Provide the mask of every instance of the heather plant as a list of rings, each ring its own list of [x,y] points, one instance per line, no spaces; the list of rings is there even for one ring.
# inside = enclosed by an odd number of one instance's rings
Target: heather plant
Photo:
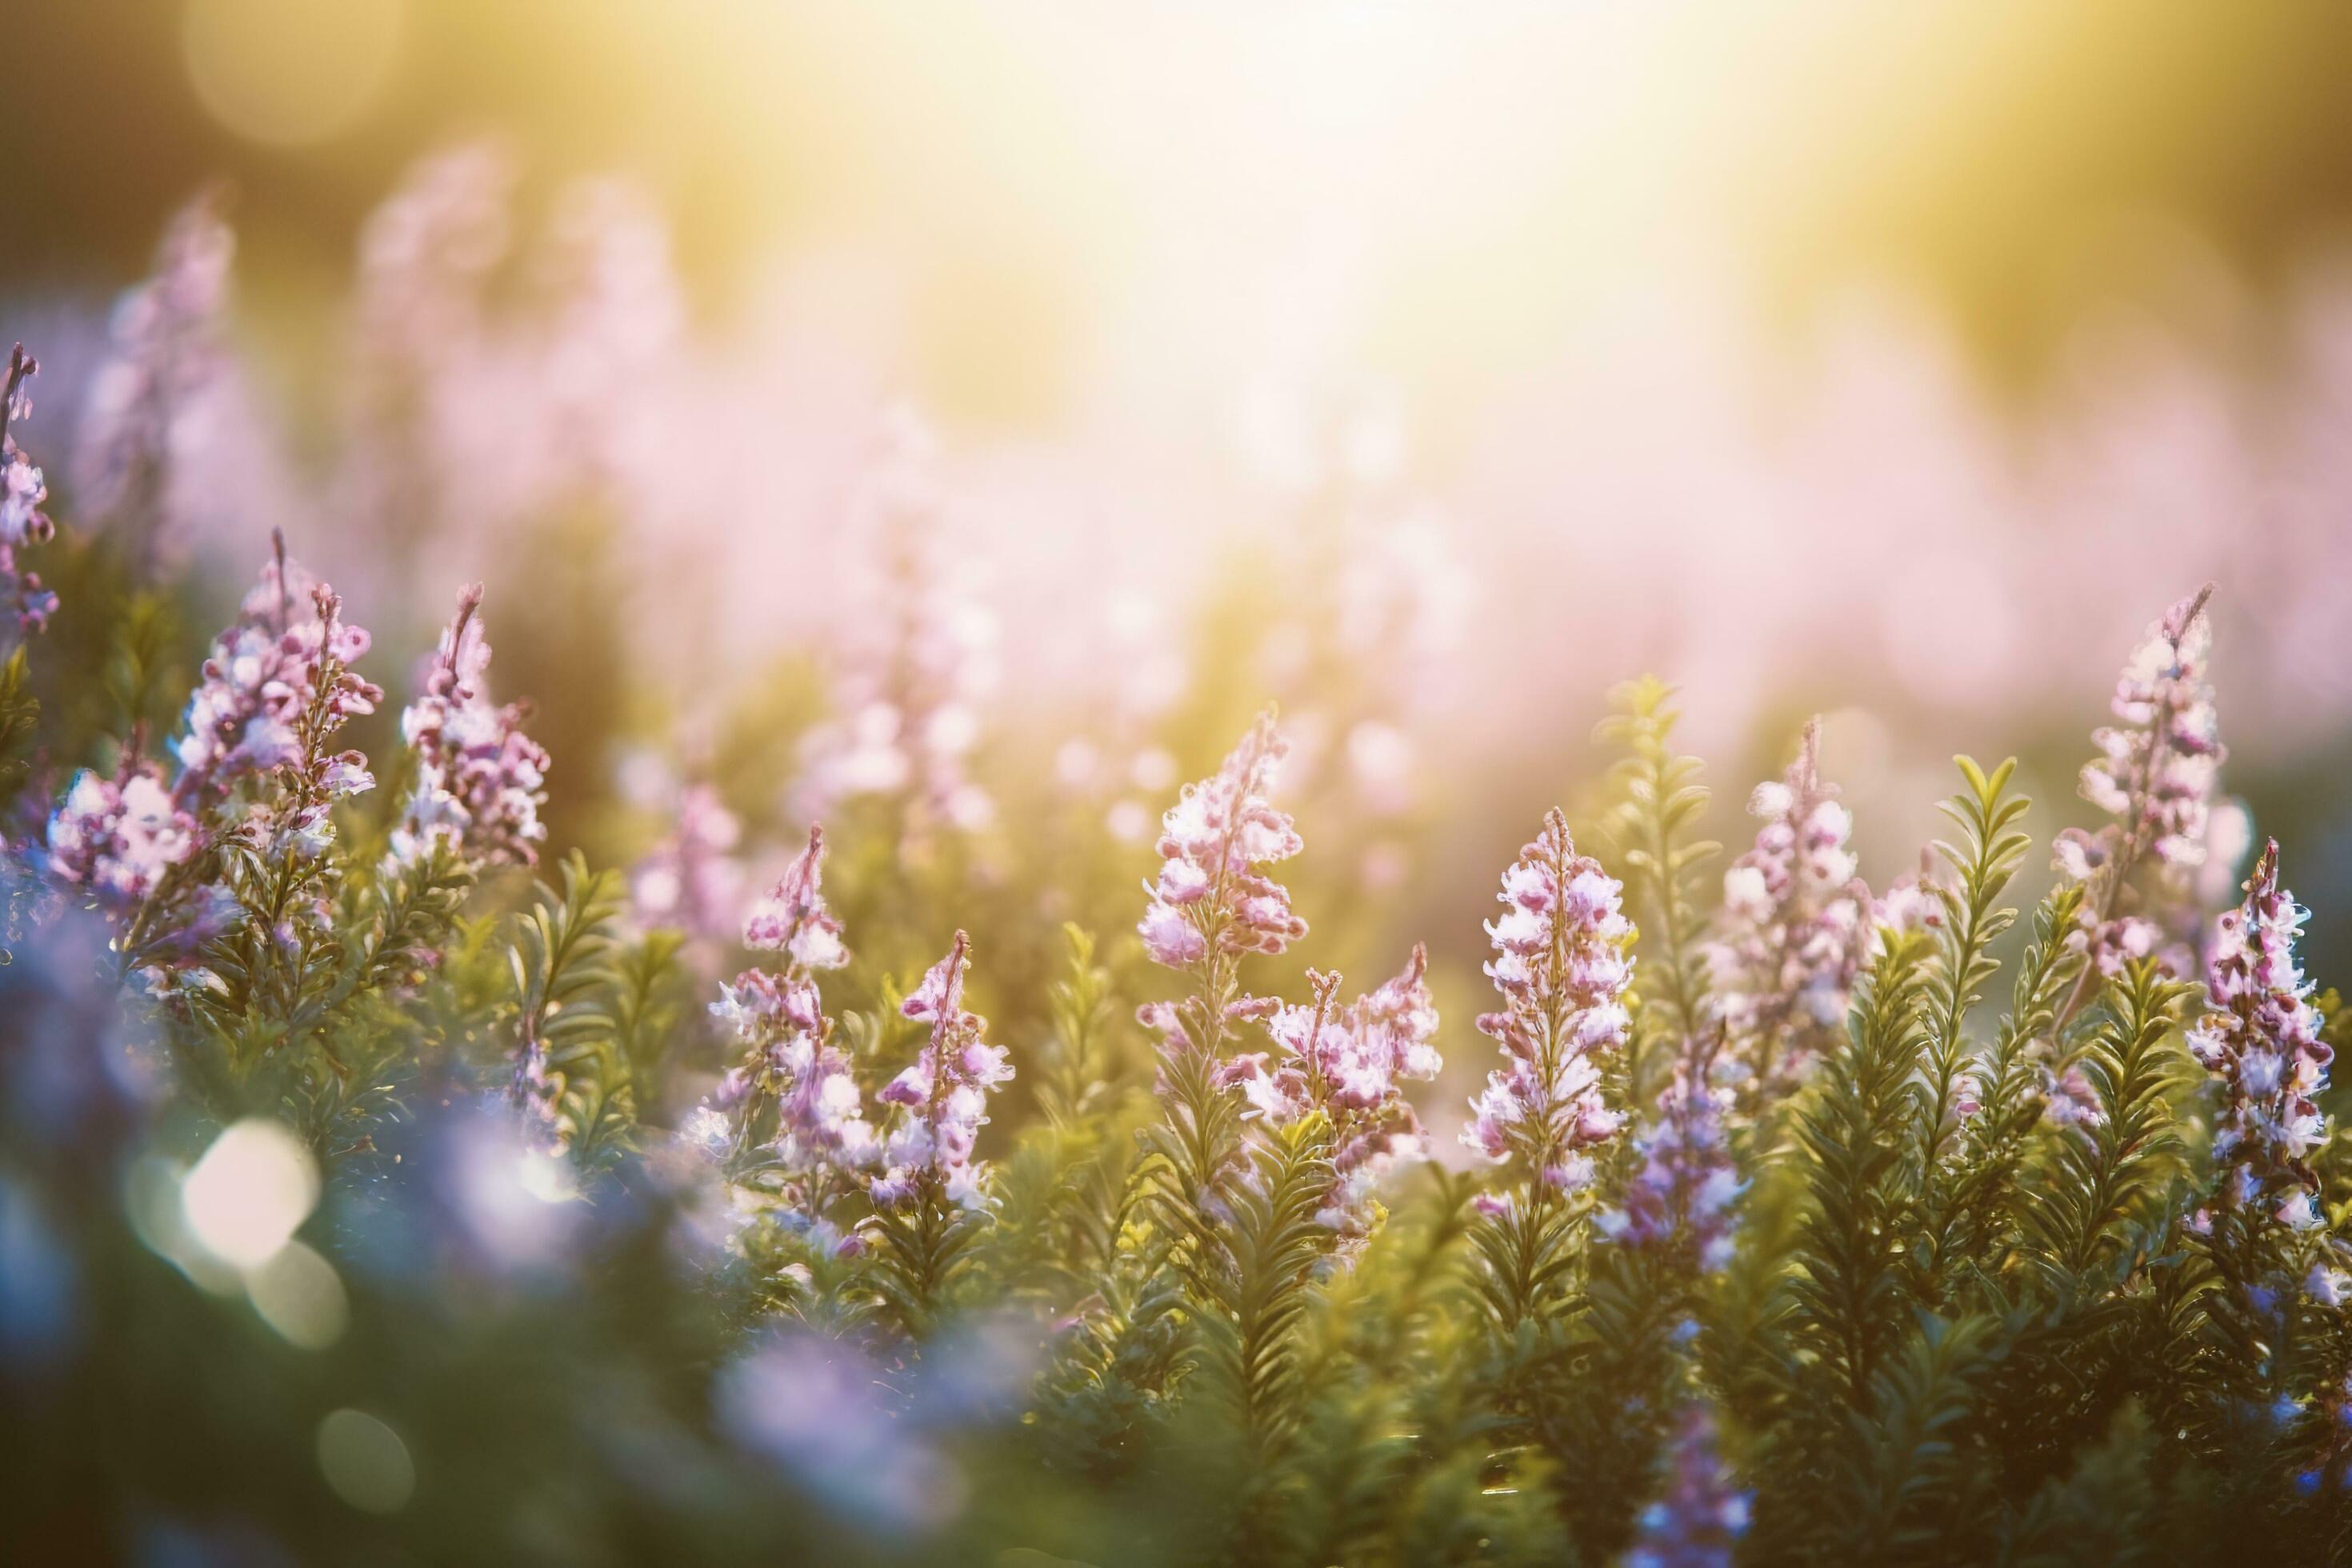
[[[2352,1240],[2330,1066],[2352,1016],[2305,973],[2292,849],[2266,840],[2230,909],[2210,910],[2220,767],[2207,594],[2167,612],[2126,665],[2081,793],[2104,820],[2037,850],[2018,764],[1958,758],[1945,833],[1907,874],[1873,889],[1811,721],[1748,802],[1754,838],[1719,871],[1702,764],[1678,750],[1675,693],[1653,679],[1617,689],[1599,791],[1541,815],[1483,922],[1375,938],[1360,865],[1329,872],[1283,721],[1268,710],[1194,784],[1157,781],[1160,834],[1030,843],[1026,808],[1060,787],[1013,725],[978,745],[986,647],[929,486],[900,462],[883,476],[887,625],[783,707],[743,693],[739,731],[682,739],[652,789],[656,832],[573,830],[557,805],[601,760],[564,754],[516,689],[505,598],[471,585],[406,670],[357,623],[396,626],[306,571],[280,538],[208,646],[185,641],[207,595],[141,542],[169,537],[173,419],[131,397],[85,531],[19,447],[29,358],[10,370],[2,566],[18,605],[1,675],[0,1375],[7,1381],[5,1518],[53,1557],[405,1554],[423,1558],[1379,1563],[2332,1560],[2352,1522]],[[471,327],[493,165],[457,161],[431,173],[371,240],[373,310]],[[604,342],[595,300],[653,286],[654,257],[604,198],[581,210],[558,336]],[[158,322],[133,311],[115,343],[148,390],[187,384]],[[374,321],[382,406],[416,418],[431,376]],[[1121,742],[1210,762],[1208,740],[1171,721]],[[38,547],[77,590],[55,599],[19,563]],[[368,1429],[361,1485],[338,1443]]]

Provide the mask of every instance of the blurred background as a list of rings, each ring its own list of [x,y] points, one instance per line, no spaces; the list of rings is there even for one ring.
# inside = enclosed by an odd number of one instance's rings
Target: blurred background
[[[965,1542],[1089,1541],[1104,1563],[1201,1527],[1185,1488],[1044,1481],[1023,1423],[1044,1321],[927,1344],[920,1376],[747,1331],[761,1319],[670,1137],[741,1049],[706,1016],[749,901],[821,816],[855,966],[827,981],[836,1014],[887,1007],[961,925],[978,940],[972,994],[1020,1068],[982,1148],[1009,1168],[1049,1064],[1064,920],[1097,931],[1116,1010],[1106,1077],[1143,1104],[1153,1062],[1128,1015],[1171,986],[1132,939],[1160,812],[1274,700],[1296,750],[1281,792],[1307,847],[1282,869],[1315,933],[1250,984],[1295,997],[1310,962],[1368,991],[1427,939],[1449,1075],[1418,1098],[1441,1160],[1492,1054],[1472,1031],[1497,874],[1555,802],[1599,849],[1610,689],[1648,670],[1677,685],[1729,859],[1755,833],[1739,806],[1817,713],[1873,887],[1916,870],[1959,752],[2019,756],[2036,840],[2097,819],[2074,781],[2143,628],[2210,582],[2227,808],[2196,895],[2222,908],[2261,833],[2279,837],[2321,984],[2352,973],[2352,9],[2331,4],[2061,0],[909,5],[755,0],[11,0],[0,8],[9,148],[0,158],[0,335],[39,354],[32,416],[7,428],[46,471],[60,537],[28,556],[61,605],[29,652],[42,746],[0,840],[30,838],[73,770],[175,729],[199,660],[281,530],[375,637],[364,668],[391,695],[349,733],[382,767],[457,584],[485,579],[492,683],[552,753],[546,865],[573,847],[628,877],[628,925],[688,939],[639,1101],[643,1157],[584,1204],[469,1097],[411,1093],[323,1169],[282,1132],[194,1110],[90,990],[95,921],[0,949],[0,1512],[66,1562],[975,1561]],[[480,889],[476,958],[530,895],[520,870]],[[505,1082],[507,1037],[463,1040]]]
[[[1260,700],[1285,700],[1307,768],[1349,777],[1365,816],[1420,822],[1412,858],[1352,820],[1304,826],[1402,899],[1397,932],[1475,934],[1493,870],[1549,798],[1577,793],[1609,686],[1646,668],[1676,681],[1723,803],[1781,764],[1801,717],[1821,710],[1874,884],[1912,865],[1957,751],[2023,754],[2042,833],[2087,816],[2071,784],[2120,660],[2167,603],[2213,580],[2228,787],[2284,839],[2325,976],[2352,958],[2352,16],[2330,5],[1341,4],[1129,7],[413,0],[18,0],[8,15],[11,152],[0,163],[0,325],[45,361],[26,445],[47,468],[66,527],[99,527],[84,424],[124,330],[116,301],[154,267],[170,215],[200,198],[235,241],[197,266],[206,353],[175,445],[181,552],[224,584],[247,575],[273,524],[331,571],[393,647],[419,648],[460,577],[487,574],[504,691],[531,693],[558,760],[558,838],[589,836],[602,798],[698,771],[751,692],[814,723],[826,659],[876,615],[863,495],[908,406],[929,419],[946,545],[992,632],[974,689],[998,772],[1078,787],[1140,723],[1196,773]],[[1177,773],[1147,746],[1125,805],[1129,839]],[[554,607],[594,601],[617,632]]]

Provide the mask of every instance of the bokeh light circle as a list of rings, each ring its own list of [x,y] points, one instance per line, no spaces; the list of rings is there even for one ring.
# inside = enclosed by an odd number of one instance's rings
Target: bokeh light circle
[[[396,61],[403,26],[403,0],[185,0],[182,30],[184,62],[193,89],[207,110],[225,127],[253,141],[284,146],[310,144],[331,138],[357,122],[382,89]]]
[[[318,1462],[330,1488],[347,1504],[363,1512],[388,1514],[400,1510],[414,1493],[416,1476],[407,1447],[394,1429],[377,1417],[357,1409],[342,1408],[327,1415],[319,1428],[316,1442]]]
[[[189,1173],[181,1193],[185,1225],[197,1241],[215,1258],[239,1269],[257,1268],[273,1258],[309,1215],[320,1196],[320,1175],[307,1147],[291,1131],[271,1118],[245,1119],[224,1131]]]
[[[244,1284],[257,1313],[285,1340],[301,1349],[324,1350],[339,1341],[348,1323],[349,1298],[332,1265],[320,1254],[299,1242],[289,1242],[267,1262],[247,1273]]]

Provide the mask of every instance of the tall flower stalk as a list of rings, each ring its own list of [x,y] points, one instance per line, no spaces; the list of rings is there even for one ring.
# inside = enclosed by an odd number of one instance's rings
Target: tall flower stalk
[[[902,1016],[931,1026],[917,1060],[884,1087],[877,1098],[898,1111],[883,1142],[882,1169],[867,1177],[866,1189],[875,1208],[867,1227],[883,1242],[885,1295],[910,1327],[919,1332],[937,1317],[989,1206],[988,1166],[973,1155],[992,1096],[1014,1076],[1005,1049],[984,1039],[985,1021],[962,1005],[971,951],[969,935],[959,930],[950,949],[901,1005]]]
[[[1278,1053],[1242,1053],[1218,1068],[1218,1082],[1239,1088],[1253,1117],[1262,1127],[1280,1131],[1318,1114],[1329,1124],[1331,1181],[1313,1214],[1316,1223],[1334,1234],[1343,1260],[1360,1249],[1381,1214],[1375,1194],[1381,1176],[1396,1163],[1420,1153],[1422,1125],[1402,1086],[1407,1080],[1433,1080],[1443,1065],[1433,1041],[1440,1019],[1426,983],[1427,952],[1417,944],[1402,972],[1345,1006],[1337,1004],[1339,976],[1308,971],[1311,1003],[1281,1005],[1263,1024]]]
[[[478,616],[484,591],[478,583],[460,591],[455,616],[442,637],[425,679],[423,690],[403,713],[402,731],[415,767],[410,795],[392,838],[394,856],[404,863],[415,862],[443,844],[477,866],[534,865],[547,831],[538,814],[546,798],[547,752],[520,729],[529,710],[520,704],[497,706],[488,696],[487,674],[491,652]]]
[[[721,989],[721,999],[709,1007],[740,1054],[710,1100],[689,1119],[689,1133],[719,1159],[727,1175],[772,1205],[786,1223],[832,1247],[855,1244],[833,1216],[835,1204],[862,1187],[864,1173],[881,1157],[880,1142],[866,1113],[850,1057],[837,1045],[817,986],[817,974],[846,966],[849,957],[840,923],[823,897],[822,876],[825,847],[822,827],[812,826],[807,844],[744,922],[743,943],[751,950],[782,955],[780,967],[750,967]]]
[[[995,682],[996,621],[970,583],[971,552],[954,540],[932,471],[934,437],[911,411],[901,411],[888,432],[889,449],[866,499],[874,531],[874,584],[854,644],[836,676],[836,716],[806,737],[800,805],[813,815],[838,810],[846,801],[869,796],[895,801],[904,813],[899,834],[908,853],[920,853],[944,834],[978,832],[994,820],[994,802],[971,774],[970,757],[981,739],[983,707]]]
[[[1629,1179],[1619,1206],[1599,1216],[1598,1228],[1619,1245],[1660,1254],[1687,1276],[1720,1272],[1732,1260],[1737,1227],[1736,1203],[1745,1187],[1730,1143],[1728,1120],[1735,1096],[1713,1081],[1712,1068],[1719,1035],[1696,1037],[1673,1068],[1671,1080],[1659,1097],[1655,1119],[1635,1136],[1640,1163]]]
[[[2210,1146],[2214,1167],[2210,1198],[2191,1222],[2238,1274],[2245,1274],[2266,1243],[2298,1260],[2290,1283],[2333,1306],[2352,1293],[2352,1285],[2324,1239],[2327,1220],[2314,1160],[2328,1141],[2327,1119],[2317,1104],[2327,1085],[2333,1049],[2319,1035],[2321,1020],[2294,952],[2306,912],[2278,882],[2278,844],[2271,840],[2246,883],[2244,902],[2221,917],[2207,980],[2210,1010],[2188,1035],[2190,1051],[2216,1081],[2222,1098]]]
[[[187,819],[186,850],[156,876],[125,921],[116,946],[125,967],[135,968],[168,949],[189,953],[233,923],[243,929],[235,952],[221,955],[231,973],[227,996],[290,1017],[320,977],[332,944],[331,900],[341,881],[341,867],[329,850],[336,838],[335,805],[375,784],[363,755],[333,743],[348,720],[373,712],[384,693],[353,668],[372,645],[368,632],[342,619],[341,597],[288,559],[282,536],[274,536],[272,555],[234,620],[215,641],[173,750],[181,767],[170,792],[173,808]],[[221,875],[194,882],[200,850],[219,853]],[[134,764],[150,780],[160,784],[161,773]]]
[[[1276,1005],[1249,996],[1242,986],[1240,962],[1246,954],[1278,954],[1306,933],[1306,922],[1292,912],[1287,891],[1264,869],[1297,854],[1303,844],[1289,817],[1269,802],[1287,749],[1269,713],[1262,716],[1213,776],[1185,787],[1165,816],[1158,848],[1163,863],[1138,931],[1151,960],[1187,977],[1191,993],[1179,1001],[1150,1004],[1139,1010],[1139,1019],[1160,1037],[1160,1086],[1167,1118],[1154,1136],[1173,1179],[1175,1205],[1187,1229],[1213,1209],[1218,1180],[1234,1157],[1238,1136],[1235,1100],[1217,1079],[1235,1022],[1269,1016]]]
[[[686,939],[698,969],[711,961],[711,949],[730,935],[742,868],[735,852],[743,834],[740,823],[709,784],[688,784],[677,795],[673,829],[635,866],[630,879],[635,917],[642,925],[674,930]]]
[[[2110,707],[2116,722],[2093,732],[2099,753],[2081,770],[2081,795],[2115,819],[2094,831],[2073,827],[2061,833],[2055,844],[2055,868],[2085,889],[2082,915],[2091,962],[2059,1015],[2062,1025],[2093,997],[2100,977],[2114,977],[2131,960],[2158,954],[2175,974],[2190,971],[2194,955],[2168,933],[2191,893],[2187,873],[2204,864],[2211,798],[2226,752],[2221,742],[2207,667],[2211,647],[2208,585],[2177,603],[2151,626],[2118,678]],[[2152,862],[2156,871],[2137,887],[2134,873]]]
[[[28,386],[39,365],[19,342],[12,351],[0,388],[0,625],[11,624],[18,637],[42,631],[58,606],[57,595],[44,587],[38,575],[23,568],[18,553],[28,546],[45,543],[54,537],[54,523],[42,508],[48,495],[42,470],[33,464],[16,441],[11,427],[30,416],[33,405]]]
[[[224,327],[235,238],[221,215],[221,194],[208,191],[182,207],[165,229],[151,276],[119,300],[111,320],[112,355],[94,375],[74,464],[77,497],[87,514],[116,532],[142,574],[184,553],[199,508],[217,503],[188,468],[222,447],[217,426],[229,412],[222,404],[232,363],[226,352]]]
[[[1704,1405],[1694,1403],[1682,1412],[1672,1446],[1664,1494],[1640,1514],[1636,1543],[1624,1558],[1625,1568],[1730,1568],[1736,1546],[1748,1526],[1749,1496],[1735,1489],[1728,1470],[1717,1453],[1715,1421]]]
[[[1727,1062],[1740,1076],[1744,1110],[1754,1116],[1785,1098],[1837,1040],[1852,988],[1869,945],[1872,903],[1848,845],[1853,820],[1818,769],[1822,723],[1817,718],[1805,726],[1797,757],[1782,780],[1759,784],[1748,808],[1761,823],[1753,847],[1726,871],[1719,930],[1708,952],[1718,1016],[1727,1037]]]
[[[1567,1237],[1585,1207],[1594,1172],[1591,1151],[1616,1137],[1626,1119],[1603,1098],[1601,1061],[1628,1038],[1632,1022],[1624,998],[1633,975],[1632,927],[1621,911],[1622,886],[1576,850],[1562,813],[1554,810],[1502,879],[1503,916],[1486,926],[1496,952],[1486,967],[1505,1005],[1477,1018],[1477,1027],[1500,1044],[1507,1065],[1492,1072],[1462,1141],[1474,1152],[1509,1169],[1505,1189],[1478,1200],[1486,1222],[1475,1233],[1486,1268],[1481,1288],[1498,1328],[1508,1333],[1557,1300],[1568,1265]]]

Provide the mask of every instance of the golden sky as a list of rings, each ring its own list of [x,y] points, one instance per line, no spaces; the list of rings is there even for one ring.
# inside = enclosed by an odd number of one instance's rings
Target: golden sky
[[[477,129],[504,132],[545,173],[614,165],[651,185],[677,222],[681,254],[704,300],[722,303],[783,257],[839,256],[901,293],[928,395],[950,414],[1016,426],[1063,418],[1099,362],[1209,353],[1228,339],[1348,359],[1416,385],[1471,395],[1541,361],[1580,317],[1657,275],[1702,275],[1774,310],[1799,312],[1855,276],[1889,277],[1939,297],[1996,369],[2027,366],[2090,287],[2123,287],[2151,244],[2256,275],[2328,240],[2351,190],[2352,10],[2323,5],[2067,0],[1387,3],[856,5],[773,0],[171,0],[124,7],[23,0],[16,24],[16,146],[0,195],[34,226],[0,274],[52,278],[98,259],[111,276],[135,267],[164,207],[211,173],[240,188],[249,268],[339,270],[357,216],[417,151]]]

